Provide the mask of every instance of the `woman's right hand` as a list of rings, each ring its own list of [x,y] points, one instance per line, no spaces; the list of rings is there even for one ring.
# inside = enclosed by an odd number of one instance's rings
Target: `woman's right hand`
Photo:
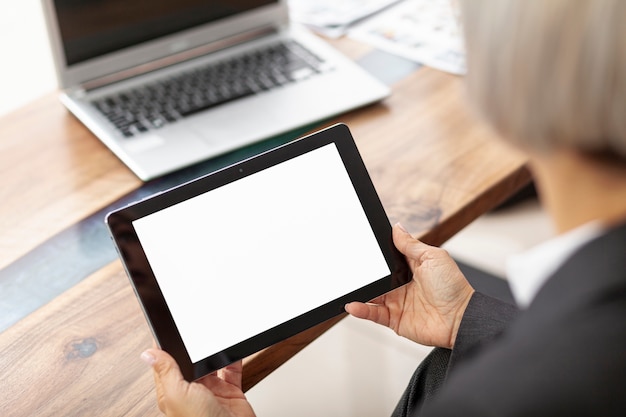
[[[366,319],[391,328],[399,335],[424,345],[448,348],[453,347],[461,320],[474,290],[464,276],[454,261],[445,250],[425,244],[415,239],[398,224],[393,227],[393,241],[398,250],[405,255],[414,277],[411,282],[367,303],[354,302],[346,305],[346,311],[354,317]]]

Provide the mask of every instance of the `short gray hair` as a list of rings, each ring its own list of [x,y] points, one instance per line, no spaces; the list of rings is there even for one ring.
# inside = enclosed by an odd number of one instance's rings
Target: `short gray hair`
[[[467,86],[470,99],[480,115],[501,135],[523,148],[544,151],[565,147],[593,153],[614,154],[626,159],[626,0],[461,0],[461,12],[467,51]]]

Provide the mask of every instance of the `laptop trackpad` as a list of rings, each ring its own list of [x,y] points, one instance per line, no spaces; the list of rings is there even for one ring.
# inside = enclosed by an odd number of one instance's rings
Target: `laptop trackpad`
[[[269,109],[261,110],[256,107],[255,111],[243,112],[236,112],[222,111],[199,115],[190,120],[190,129],[194,131],[206,144],[212,148],[222,150],[232,149],[259,140],[259,138],[269,137],[284,129],[282,125],[285,121],[280,117],[276,117]],[[240,116],[243,113],[245,117]]]
[[[206,152],[207,148],[206,144],[201,135],[196,132],[188,126],[176,124],[172,124],[157,130],[152,131],[139,137],[128,140],[125,146],[128,152],[139,153],[164,147],[169,151],[173,151],[170,146],[175,145],[173,149],[185,149],[192,152],[202,151]]]

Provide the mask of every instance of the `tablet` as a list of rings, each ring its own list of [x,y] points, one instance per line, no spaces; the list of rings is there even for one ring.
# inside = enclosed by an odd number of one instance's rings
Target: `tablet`
[[[116,247],[158,345],[176,358],[186,380],[194,380],[342,313],[347,302],[368,301],[409,281],[411,275],[404,258],[394,247],[391,237],[391,226],[348,128],[338,124],[108,214],[106,221]]]

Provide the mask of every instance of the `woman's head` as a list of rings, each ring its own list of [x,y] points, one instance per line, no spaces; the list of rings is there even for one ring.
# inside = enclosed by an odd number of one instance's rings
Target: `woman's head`
[[[478,111],[502,136],[526,149],[543,152],[565,147],[592,153],[617,155],[626,162],[626,0],[461,0],[468,66],[467,82],[470,99]]]

